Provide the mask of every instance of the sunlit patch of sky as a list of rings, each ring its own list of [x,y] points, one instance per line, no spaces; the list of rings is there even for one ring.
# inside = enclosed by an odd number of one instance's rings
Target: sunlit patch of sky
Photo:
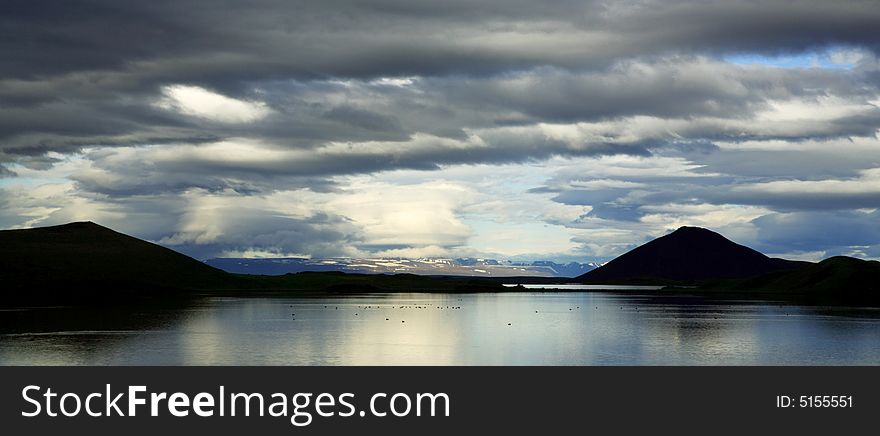
[[[527,223],[523,222],[500,225],[494,221],[471,218],[464,220],[474,233],[467,244],[477,252],[501,259],[513,259],[526,258],[530,260],[541,259],[551,259],[562,262],[575,260],[582,261],[583,257],[580,253],[574,255],[578,247],[572,242],[573,230],[564,226],[538,222]],[[533,252],[528,252],[530,248]]]
[[[836,47],[830,49],[798,53],[784,53],[773,55],[769,55],[753,53],[740,53],[728,55],[723,58],[726,62],[741,65],[752,65],[791,69],[800,69],[817,68],[843,70],[849,70],[855,68],[864,55],[862,50],[844,47]]]
[[[68,179],[64,177],[45,177],[40,175],[28,176],[21,175],[22,172],[27,172],[27,168],[16,164],[6,165],[9,170],[19,175],[15,177],[0,177],[0,189],[14,186],[31,187],[45,184],[58,183],[69,183]]]
[[[70,183],[69,177],[71,172],[76,170],[87,163],[87,159],[81,154],[64,155],[50,151],[46,156],[57,160],[50,168],[38,169],[31,168],[17,163],[9,163],[4,166],[16,175],[13,177],[0,177],[0,189],[17,186],[22,187],[33,187],[48,184],[61,184]]]

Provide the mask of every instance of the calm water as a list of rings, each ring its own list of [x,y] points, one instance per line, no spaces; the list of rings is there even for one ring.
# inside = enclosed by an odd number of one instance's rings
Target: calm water
[[[375,294],[350,297],[276,298],[205,298],[174,307],[75,308],[65,307],[0,311],[0,365],[27,364],[314,365],[639,365],[880,364],[880,309],[813,308],[765,302],[717,302],[701,299],[577,292],[489,294]]]
[[[527,289],[546,289],[551,290],[555,289],[562,290],[615,290],[638,291],[644,291],[659,290],[663,288],[663,286],[650,286],[628,285],[601,285],[579,284],[505,284],[506,287],[512,287],[521,286]]]

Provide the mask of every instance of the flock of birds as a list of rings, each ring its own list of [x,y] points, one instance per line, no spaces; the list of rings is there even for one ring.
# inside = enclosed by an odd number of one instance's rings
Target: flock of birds
[[[429,306],[433,306],[434,309],[441,310],[461,310],[461,306],[452,306],[448,305],[444,306],[440,305],[426,304],[428,305],[403,305],[397,306],[393,305],[389,307],[392,309],[429,309]],[[368,305],[366,306],[356,306],[360,310],[381,309],[381,306],[377,305],[377,306]],[[291,314],[292,320],[296,320],[296,314],[292,312]],[[572,311],[576,309],[580,309],[580,305],[574,308],[570,308],[567,310]],[[323,309],[328,309],[331,307],[324,304]],[[333,306],[333,310],[339,310],[339,306]],[[359,316],[359,312],[355,312],[353,316]],[[294,305],[289,305],[290,309],[294,309]],[[506,324],[511,327],[512,323],[509,322]],[[390,318],[385,318],[385,321],[390,321]],[[401,323],[405,323],[405,320],[401,320]],[[540,312],[535,309],[536,314]],[[594,309],[598,309],[597,305]]]

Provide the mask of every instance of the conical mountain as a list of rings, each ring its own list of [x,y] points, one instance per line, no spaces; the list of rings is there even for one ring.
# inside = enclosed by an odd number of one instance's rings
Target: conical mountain
[[[599,268],[579,276],[574,280],[583,283],[608,284],[684,284],[697,283],[717,279],[736,279],[752,277],[776,271],[799,269],[809,263],[772,258],[750,248],[733,242],[718,233],[700,227],[681,227],[670,234],[657,238],[618,257]]]

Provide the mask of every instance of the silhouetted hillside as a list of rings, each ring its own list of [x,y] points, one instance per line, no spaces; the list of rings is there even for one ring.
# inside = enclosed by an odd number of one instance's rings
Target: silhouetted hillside
[[[177,252],[109,229],[91,222],[77,222],[58,226],[30,229],[0,231],[0,274],[5,292],[49,292],[58,295],[73,291],[95,293],[110,291],[122,293],[150,289],[157,292],[162,290],[234,287],[235,277]]]
[[[651,284],[694,284],[717,279],[731,279],[752,277],[776,271],[793,270],[810,264],[806,262],[798,262],[771,258],[750,248],[734,243],[718,233],[698,227],[682,227],[672,233],[646,243],[620,256],[600,267],[578,277],[575,281],[583,283],[608,284],[642,283]]]
[[[504,290],[500,283],[466,278],[414,276],[409,274],[391,275],[375,275],[332,273],[308,273],[273,276],[240,275],[227,273],[172,250],[114,231],[91,222],[79,222],[51,227],[0,231],[0,282],[2,289],[0,304],[35,303],[57,304],[102,301],[137,296],[155,297],[194,291],[235,293],[239,295],[254,295],[260,293],[315,291],[349,292],[372,291],[396,292],[430,291],[443,292]]]
[[[836,256],[794,271],[777,272],[749,279],[709,284],[704,289],[718,289],[749,292],[765,292],[786,293],[854,301],[880,301],[880,262],[862,260],[850,257]]]

